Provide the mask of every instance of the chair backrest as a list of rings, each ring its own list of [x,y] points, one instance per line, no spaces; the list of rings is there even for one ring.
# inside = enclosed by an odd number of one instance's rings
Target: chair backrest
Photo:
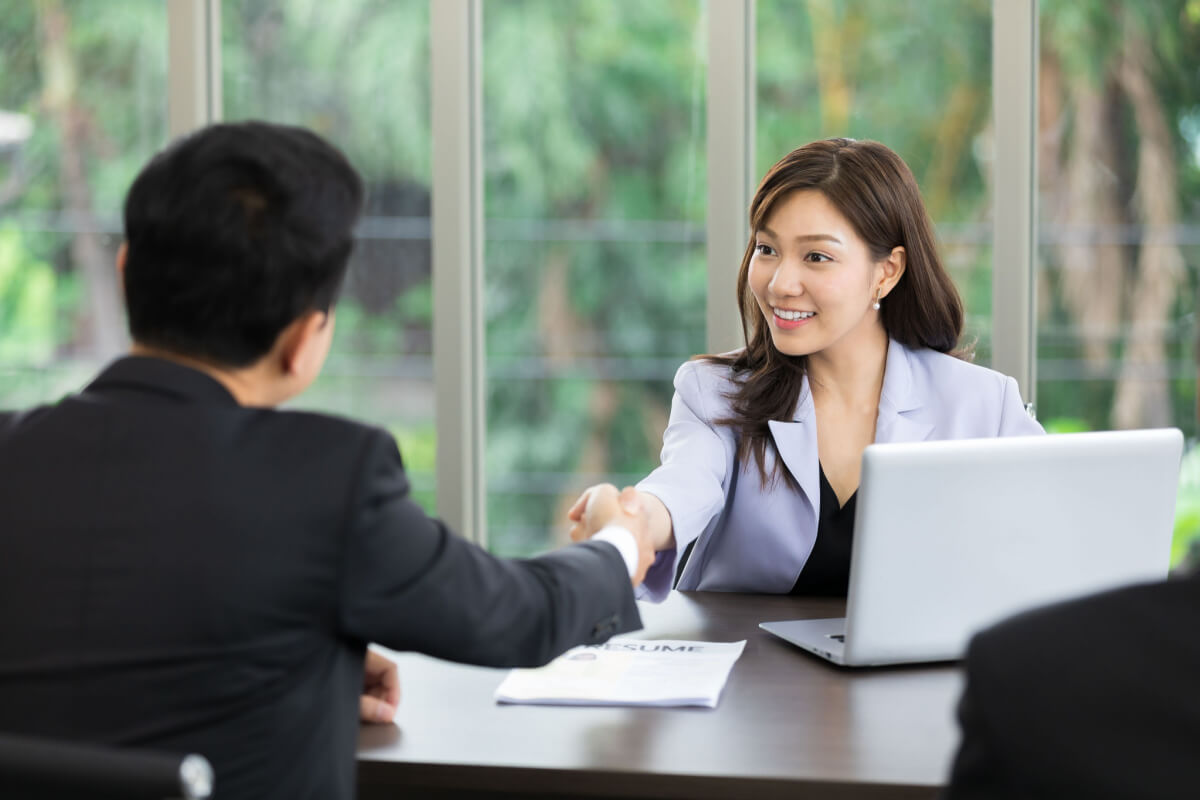
[[[149,751],[31,737],[0,732],[0,797],[27,800],[38,800],[68,796],[117,800],[203,800],[212,794],[213,772],[209,762],[201,755],[174,755]]]

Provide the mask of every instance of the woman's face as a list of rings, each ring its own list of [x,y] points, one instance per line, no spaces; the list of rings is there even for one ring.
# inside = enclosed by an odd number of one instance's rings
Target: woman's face
[[[895,281],[889,279],[889,260],[875,262],[866,243],[857,235],[848,221],[819,190],[799,190],[780,200],[755,236],[755,248],[749,267],[749,284],[779,352],[789,355],[808,355],[848,348],[874,330],[882,330],[879,312],[873,309],[877,289],[882,288],[884,296]],[[891,258],[898,258],[903,270],[903,249],[895,249]]]

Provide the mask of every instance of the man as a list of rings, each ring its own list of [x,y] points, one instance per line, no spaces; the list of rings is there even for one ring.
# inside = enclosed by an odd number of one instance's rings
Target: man
[[[258,123],[213,126],[176,143],[154,158],[132,184],[125,207],[125,243],[118,257],[134,348],[80,392],[56,404],[0,417],[0,730],[204,755],[213,763],[220,798],[350,798],[353,794],[359,708],[367,718],[390,719],[399,694],[391,664],[373,655],[363,674],[367,642],[493,667],[542,664],[569,647],[641,627],[632,591],[653,559],[640,511],[624,507],[612,486],[593,494],[585,525],[588,535],[612,521],[595,539],[526,561],[502,561],[452,534],[413,503],[395,442],[385,431],[326,416],[272,409],[303,391],[320,371],[334,331],[334,300],[343,279],[362,202],[362,181],[340,153],[305,130]]]
[[[970,644],[966,662],[967,682],[959,711],[963,737],[945,797],[949,800],[998,800],[1002,798],[1069,798],[1146,800],[1196,797],[1200,791],[1200,583],[1200,574],[1188,577],[1124,588],[1022,614],[977,635]]]

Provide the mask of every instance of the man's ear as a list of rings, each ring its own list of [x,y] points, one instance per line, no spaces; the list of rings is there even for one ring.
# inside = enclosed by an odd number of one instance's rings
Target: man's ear
[[[318,342],[325,325],[330,324],[329,314],[322,311],[309,311],[292,322],[280,335],[280,366],[283,372],[290,376],[298,376],[306,374],[309,359],[321,357]]]
[[[116,267],[118,273],[119,285],[123,285],[124,281],[125,269],[128,251],[128,243],[123,241],[120,246],[117,252],[115,261]]]

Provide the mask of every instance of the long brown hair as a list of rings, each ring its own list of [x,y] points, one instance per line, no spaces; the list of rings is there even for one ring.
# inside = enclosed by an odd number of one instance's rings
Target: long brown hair
[[[789,356],[777,350],[749,284],[749,270],[758,232],[780,202],[797,190],[817,189],[837,208],[867,245],[874,261],[885,259],[897,245],[906,250],[906,269],[880,308],[881,320],[889,337],[910,348],[926,348],[954,354],[963,326],[963,304],[938,255],[931,223],[910,169],[896,153],[879,142],[838,138],[812,142],[789,153],[766,172],[749,207],[750,238],[740,266],[737,288],[745,349],[728,355],[711,354],[698,357],[706,362],[731,367],[738,387],[729,394],[732,416],[716,422],[732,427],[738,435],[738,461],[744,464],[755,458],[764,487],[773,478],[766,473],[766,447],[770,437],[768,420],[790,420],[795,414],[806,366],[805,356]]]

